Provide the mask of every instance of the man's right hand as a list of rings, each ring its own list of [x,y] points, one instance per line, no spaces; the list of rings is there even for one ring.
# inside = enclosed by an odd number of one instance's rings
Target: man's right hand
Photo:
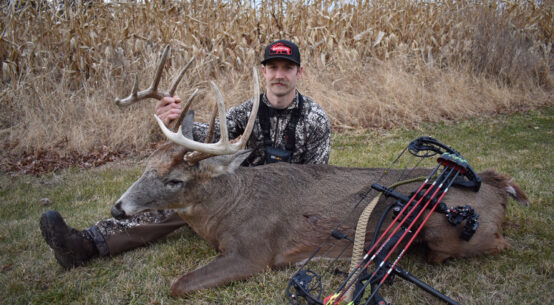
[[[177,119],[182,112],[181,103],[181,99],[177,95],[172,97],[165,97],[158,101],[155,107],[155,111],[157,115],[162,121],[166,126],[173,120]]]

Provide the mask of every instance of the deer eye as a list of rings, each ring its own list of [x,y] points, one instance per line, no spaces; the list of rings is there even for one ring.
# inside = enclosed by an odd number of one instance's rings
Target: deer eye
[[[179,188],[183,185],[183,181],[179,180],[168,180],[170,181],[166,182],[165,186],[171,189],[174,189]]]

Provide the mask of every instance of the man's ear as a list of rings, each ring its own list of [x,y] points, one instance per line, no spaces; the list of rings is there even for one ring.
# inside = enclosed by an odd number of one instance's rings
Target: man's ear
[[[303,68],[302,66],[298,66],[297,71],[298,78],[301,78],[303,73]]]
[[[242,150],[230,155],[222,155],[211,157],[207,159],[201,160],[199,163],[199,167],[201,171],[212,172],[212,177],[214,177],[225,174],[232,174],[243,162],[250,154],[253,150]]]

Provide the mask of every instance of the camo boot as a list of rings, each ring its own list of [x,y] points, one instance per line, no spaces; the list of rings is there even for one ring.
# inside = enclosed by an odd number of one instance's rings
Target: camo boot
[[[101,255],[97,246],[94,232],[91,228],[81,231],[75,230],[67,225],[58,211],[50,210],[41,215],[40,220],[40,227],[43,236],[48,245],[52,248],[56,259],[60,265],[67,269],[83,265],[91,259]]]

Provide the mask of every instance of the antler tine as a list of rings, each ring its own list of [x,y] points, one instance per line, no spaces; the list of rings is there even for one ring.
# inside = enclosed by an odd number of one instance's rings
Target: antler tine
[[[155,92],[157,91],[157,88],[161,79],[161,75],[163,71],[163,68],[165,64],[170,48],[169,44],[165,48],[159,64],[156,69],[155,76],[153,80],[152,84],[148,90]]]
[[[135,83],[133,87],[132,93],[127,97],[123,99],[116,98],[115,101],[116,105],[121,106],[127,106],[146,98],[152,98],[161,99],[168,94],[163,95],[162,93],[157,92],[157,87],[161,78],[161,74],[169,51],[169,44],[165,49],[162,56],[161,60],[157,67],[154,79],[151,86],[147,89],[143,91],[138,92],[138,75],[135,79]]]
[[[207,135],[204,142],[206,143],[210,143],[213,141],[215,128],[214,128],[216,116],[217,116],[218,108],[216,103],[213,108],[212,115],[209,123],[209,127],[207,133]]]
[[[226,117],[226,111],[223,97],[218,87],[215,83],[216,82],[211,81],[212,87],[213,87],[216,94],[216,99],[219,117],[220,133],[220,141],[218,142],[221,142],[223,146],[228,147],[229,145],[229,138]]]
[[[162,57],[161,56],[160,62],[157,66],[154,78],[150,87],[148,89],[138,92],[138,77],[135,77],[135,82],[131,94],[127,97],[122,99],[118,98],[114,99],[117,106],[127,106],[144,99],[151,98],[157,99],[159,100],[165,97],[169,96],[173,96],[179,83],[183,77],[185,72],[189,67],[194,59],[194,58],[190,60],[187,64],[181,71],[178,76],[174,81],[171,87],[169,92],[164,92],[158,91],[158,86],[161,79],[161,75],[166,62],[167,58],[170,48],[169,44],[164,50]]]
[[[184,75],[187,70],[194,60],[194,58],[191,58],[191,59],[180,72],[178,76],[174,81],[171,86],[169,92],[169,96],[174,96],[175,92],[177,87]]]
[[[191,103],[194,97],[195,97],[199,90],[197,89],[195,89],[195,90],[190,96],[185,104],[185,105],[180,115],[177,120],[176,119],[171,129],[171,131],[172,129],[175,133],[181,125],[184,118],[190,109]]]
[[[131,94],[133,97],[137,98],[138,90],[138,84],[139,80],[138,75],[135,75],[135,78]]]

